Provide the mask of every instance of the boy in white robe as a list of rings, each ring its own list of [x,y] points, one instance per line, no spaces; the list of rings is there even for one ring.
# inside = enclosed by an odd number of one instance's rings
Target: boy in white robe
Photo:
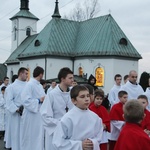
[[[99,146],[102,136],[103,132],[103,128],[102,121],[96,114],[88,109],[88,107],[90,103],[90,97],[88,89],[84,86],[78,85],[71,89],[71,95],[72,101],[75,105],[68,113],[63,116],[54,133],[53,139],[53,143],[54,147],[58,150],[82,150],[86,149],[91,150],[99,150]]]
[[[7,94],[7,109],[10,113],[10,118],[9,118],[11,123],[10,130],[10,135],[9,135],[11,139],[11,149],[14,150],[20,150],[20,124],[22,112],[22,105],[21,98],[21,94],[26,84],[27,74],[28,76],[28,70],[26,68],[22,67],[18,70],[18,79],[15,80],[12,84],[9,89],[9,92]]]
[[[45,144],[45,150],[54,150],[52,143],[52,141],[53,133],[58,123],[64,114],[68,111],[73,107],[73,103],[71,102],[70,93],[70,88],[68,88],[72,85],[73,79],[73,72],[68,68],[61,68],[58,74],[58,78],[60,82],[60,84],[55,87],[52,91],[47,94],[40,110],[41,115],[43,120],[43,124],[46,131]]]
[[[3,86],[8,87],[9,83],[9,78],[8,77],[4,77],[4,84],[3,82],[0,86],[0,90]],[[1,89],[0,92],[1,94]]]
[[[43,101],[44,101],[45,95],[44,89],[40,83],[40,81],[43,77],[44,71],[42,67],[37,66],[34,70],[33,73],[33,77],[35,78],[31,78],[29,82],[28,82],[23,90],[21,97],[21,98],[23,102],[24,109],[21,122],[21,149],[19,150],[43,150],[44,146],[44,135],[41,116],[39,111]]]
[[[12,84],[9,84],[5,91],[4,98],[6,103],[6,107],[5,112],[6,112],[5,117],[5,137],[4,135],[5,148],[9,149],[7,150],[11,149],[11,117],[10,113],[7,108],[7,103],[8,105],[7,100],[8,99],[10,98],[8,96],[10,95],[8,94],[11,90],[11,86]],[[18,78],[18,75],[14,74],[12,77],[12,83]]]
[[[3,136],[4,138],[5,126],[5,103],[4,96],[5,88],[7,87],[3,86],[1,89],[0,100],[0,140]]]
[[[118,93],[121,88],[121,86],[122,76],[120,74],[116,74],[114,78],[115,82],[114,86],[112,88],[109,93],[108,98],[109,101],[111,105],[111,107],[115,104],[119,102]]]

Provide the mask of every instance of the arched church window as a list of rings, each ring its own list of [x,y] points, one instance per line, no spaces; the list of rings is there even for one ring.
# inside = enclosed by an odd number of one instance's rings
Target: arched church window
[[[127,44],[128,44],[126,39],[125,38],[121,38],[119,42],[119,44],[127,46]]]
[[[83,76],[83,68],[81,67],[79,67],[79,76]]]
[[[39,40],[36,40],[34,44],[34,46],[40,46],[40,44],[41,44]]]
[[[100,67],[96,68],[95,72],[96,82],[96,86],[104,86],[104,69]]]
[[[12,79],[13,75],[14,74],[12,70],[11,69],[10,75],[10,79]]]
[[[26,30],[26,35],[29,36],[31,35],[31,30],[32,29],[28,28]]]

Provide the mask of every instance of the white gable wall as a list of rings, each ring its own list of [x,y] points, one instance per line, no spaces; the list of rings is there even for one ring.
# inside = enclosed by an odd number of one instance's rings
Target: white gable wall
[[[72,60],[66,59],[52,58],[48,58],[47,61],[47,69],[46,78],[48,79],[57,78],[58,73],[60,69],[64,67],[69,67],[72,71]]]
[[[105,94],[109,93],[110,90],[114,84],[114,76],[117,74],[121,74],[123,78],[124,76],[124,75],[128,74],[130,70],[134,70],[138,71],[138,61],[136,60],[126,60],[122,59],[106,58],[93,58],[95,59],[89,58],[84,58],[80,59],[76,59],[74,63],[74,74],[79,75],[78,67],[82,67],[85,75],[87,72],[87,78],[89,78],[90,74],[93,74],[95,77],[95,70],[97,67],[101,67],[103,68],[105,72],[104,81],[104,87],[100,87],[105,91]]]
[[[79,67],[82,67],[85,75],[87,72],[87,78],[89,78],[90,74],[93,74],[95,77],[95,70],[97,67],[101,67],[103,68],[105,72],[104,81],[104,87],[101,87],[105,92],[106,95],[110,90],[114,84],[114,78],[115,74],[121,74],[123,78],[124,76],[124,75],[128,74],[130,70],[136,70],[138,73],[138,61],[136,60],[114,59],[116,58],[93,58],[95,59],[89,58],[84,58],[80,59],[76,59],[74,62],[74,73],[75,75],[79,75],[79,70],[78,72]],[[33,71],[36,66],[41,66],[44,70],[46,69],[45,73],[43,78],[49,79],[56,78],[60,69],[64,67],[68,67],[72,70],[73,69],[72,66],[73,64],[72,60],[67,59],[53,58],[48,58],[46,59],[42,58],[40,59],[36,59],[30,60],[22,61],[21,60],[19,65],[8,65],[7,68],[7,76],[11,78],[11,71],[13,71],[13,74],[17,74],[19,68],[21,67],[25,67],[30,69],[30,77],[32,77],[32,75]],[[122,80],[122,84],[124,84],[123,82]]]
[[[26,29],[29,28],[31,29],[31,35],[33,35],[37,33],[37,20],[33,19],[23,18],[16,18],[18,19],[13,19],[12,22],[12,41],[11,52],[13,52],[24,40],[27,36],[26,33]],[[16,38],[14,41],[15,32],[16,34]],[[16,28],[16,30],[13,29]]]
[[[18,74],[18,70],[20,66],[19,64],[10,64],[12,65],[7,65],[7,77],[9,77],[11,83],[12,75],[16,74],[17,75]]]

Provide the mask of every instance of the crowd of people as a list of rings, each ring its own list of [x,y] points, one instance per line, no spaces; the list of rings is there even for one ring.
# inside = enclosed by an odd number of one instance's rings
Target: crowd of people
[[[90,75],[88,83],[79,85],[74,79],[73,73],[68,67],[61,68],[58,74],[59,83],[52,81],[51,86],[46,90],[46,83],[43,79],[44,69],[38,65],[33,72],[33,77],[27,82],[28,70],[23,67],[19,68],[18,75],[14,75],[11,84],[9,84],[9,78],[5,76],[4,82],[0,87],[1,90],[0,95],[0,136],[4,138],[5,148],[9,150],[144,150],[149,150],[150,144],[150,107],[149,103],[150,99],[150,77],[148,73],[144,72],[141,76],[139,84],[137,82],[138,77],[136,71],[131,70],[128,75],[124,76],[124,83],[122,86],[122,77],[120,74],[116,74],[114,78],[115,83],[107,97],[103,90],[95,86],[96,80],[94,76]],[[108,104],[106,108],[106,103]]]

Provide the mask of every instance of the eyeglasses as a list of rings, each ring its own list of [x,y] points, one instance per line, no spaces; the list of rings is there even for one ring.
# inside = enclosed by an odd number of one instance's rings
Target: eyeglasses
[[[137,78],[137,76],[130,76],[133,78]]]

